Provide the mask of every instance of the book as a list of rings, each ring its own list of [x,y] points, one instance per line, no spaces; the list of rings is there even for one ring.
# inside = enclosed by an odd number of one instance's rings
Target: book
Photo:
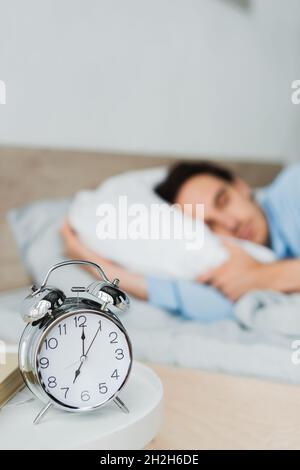
[[[8,352],[5,356],[5,363],[0,363],[0,409],[20,390],[24,387],[24,382],[20,371],[18,365],[18,357],[17,353],[12,352]]]

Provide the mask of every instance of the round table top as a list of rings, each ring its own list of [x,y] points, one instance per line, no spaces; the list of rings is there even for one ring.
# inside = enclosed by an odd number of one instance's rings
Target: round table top
[[[141,449],[154,438],[160,428],[162,417],[162,408],[163,388],[159,378],[151,369],[138,362],[134,362],[129,380],[119,395],[130,411],[128,415],[124,413],[112,402],[95,411],[82,413],[75,413],[65,412],[51,407],[43,417],[39,424],[34,425],[33,420],[44,405],[26,389],[22,391],[7,404],[0,412],[0,426],[1,430],[0,449]]]

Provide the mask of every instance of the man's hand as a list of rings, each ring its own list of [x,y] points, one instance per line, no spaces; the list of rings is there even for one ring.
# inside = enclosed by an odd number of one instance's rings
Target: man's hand
[[[262,288],[260,276],[260,272],[264,267],[265,265],[257,261],[245,252],[243,248],[228,241],[225,241],[224,244],[228,250],[231,258],[221,266],[207,273],[198,277],[196,281],[209,284],[219,289],[222,293],[233,301],[237,300],[244,294],[251,290]]]

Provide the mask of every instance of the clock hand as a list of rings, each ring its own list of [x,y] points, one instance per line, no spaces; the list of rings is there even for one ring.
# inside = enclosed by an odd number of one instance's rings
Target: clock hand
[[[77,378],[80,374],[81,370],[81,368],[86,358],[86,356],[82,356],[81,359],[81,360],[80,364],[78,368],[75,372],[75,376],[73,381],[73,385],[74,384]]]
[[[82,333],[81,337],[82,343],[82,356],[85,356],[85,341],[86,337],[84,331],[85,326],[83,324],[82,329]]]
[[[64,369],[67,369],[73,367],[73,366],[78,364],[79,361],[80,363],[80,359],[75,361],[71,364],[67,365]]]
[[[75,376],[73,381],[73,385],[74,384],[77,378],[80,374],[81,368],[84,361],[86,357],[85,352],[85,339],[86,339],[84,331],[84,324],[82,327],[81,341],[82,339],[82,355],[80,359],[80,364],[78,368],[75,372]]]
[[[92,340],[90,345],[87,350],[86,354],[81,356],[81,362],[78,368],[75,372],[75,376],[73,381],[73,385],[80,374],[81,370],[81,368],[83,364],[87,358],[89,352],[98,334],[101,329],[101,319],[99,322],[99,326]]]
[[[86,358],[88,354],[98,334],[101,329],[101,319],[99,322],[99,326],[90,345],[85,355]]]

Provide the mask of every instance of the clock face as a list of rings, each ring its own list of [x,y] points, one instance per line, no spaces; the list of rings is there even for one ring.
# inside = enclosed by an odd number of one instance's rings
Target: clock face
[[[47,394],[57,403],[68,408],[81,409],[88,409],[100,406],[114,396],[126,381],[131,365],[131,350],[126,335],[119,326],[106,316],[88,311],[70,314],[54,324],[46,333],[40,345],[37,355],[37,368],[40,382]]]

